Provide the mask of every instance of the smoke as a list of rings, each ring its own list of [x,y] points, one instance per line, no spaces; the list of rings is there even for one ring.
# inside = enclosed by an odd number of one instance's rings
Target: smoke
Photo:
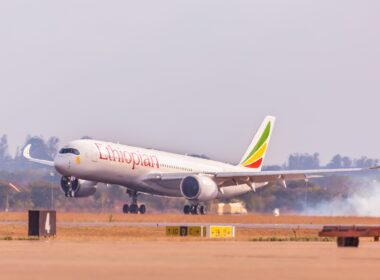
[[[380,217],[380,182],[373,180],[375,181],[368,181],[365,183],[357,184],[354,190],[349,194],[344,197],[338,197],[331,200],[320,202],[314,205],[305,205],[305,206],[302,212],[306,215],[325,216],[355,216],[376,217]]]

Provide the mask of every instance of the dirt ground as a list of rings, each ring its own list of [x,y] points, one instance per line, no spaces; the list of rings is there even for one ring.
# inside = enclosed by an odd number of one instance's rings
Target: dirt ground
[[[373,218],[339,217],[315,217],[287,216],[275,217],[268,215],[223,216],[145,215],[102,214],[57,213],[58,225],[56,237],[51,239],[27,240],[27,213],[0,213],[0,279],[66,279],[125,279],[136,278],[140,280],[153,279],[240,279],[377,279],[379,274],[380,252],[380,244],[368,239],[361,240],[360,248],[337,248],[333,239],[326,240],[318,239],[318,229],[298,229],[296,224],[379,224],[380,220]],[[212,240],[203,238],[165,237],[165,228],[160,226],[128,226],[117,222],[125,222],[158,223],[226,223],[289,224],[289,228],[268,229],[262,228],[237,228],[235,240]],[[289,242],[283,241],[265,242],[261,240],[288,240],[298,238],[309,242]],[[87,225],[92,223],[103,222],[95,226]]]
[[[102,226],[92,227],[71,226],[69,227],[57,227],[57,236],[51,239],[55,240],[70,241],[191,241],[195,240],[204,241],[209,241],[208,239],[202,238],[180,237],[167,237],[165,231],[165,227],[127,227],[123,226],[101,227]],[[315,239],[318,235],[318,230],[299,229],[236,229],[236,241],[247,241],[256,240],[259,238],[305,238]],[[22,239],[27,239],[27,232],[28,230],[26,225],[0,225],[0,239],[11,239],[15,240]]]
[[[320,217],[310,216],[288,215],[284,215],[277,217],[270,215],[253,214],[243,215],[227,215],[221,216],[215,215],[197,216],[178,214],[158,214],[136,215],[117,213],[67,213],[57,212],[57,222],[151,222],[162,223],[166,222],[209,223],[239,223],[246,224],[250,223],[255,224],[380,224],[380,218],[362,217]],[[2,212],[0,215],[0,221],[27,221],[27,212],[23,213],[8,213]]]
[[[0,263],[1,279],[39,279],[82,279],[137,279],[141,280],[150,279],[222,279],[293,279],[379,279],[380,244],[367,242],[358,249],[337,248],[335,244],[330,242],[276,242],[272,243],[264,242],[223,241],[209,242],[189,241],[191,242],[145,241],[68,241],[56,240],[54,241],[0,241]]]
[[[275,217],[268,215],[216,216],[218,215],[198,216],[190,216],[169,214],[145,215],[133,215],[97,213],[57,213],[58,228],[57,229],[57,235],[53,240],[72,241],[130,241],[134,240],[163,241],[174,241],[172,240],[185,241],[194,240],[194,238],[174,238],[165,236],[165,228],[160,226],[156,227],[128,226],[117,224],[117,222],[166,223],[164,222],[177,223],[223,223],[227,224],[232,223],[245,224],[249,223],[262,224],[290,224],[289,228],[268,229],[262,228],[251,229],[249,228],[237,228],[235,241],[248,241],[262,239],[281,238],[279,239],[300,238],[313,240],[318,237],[319,229],[301,229],[296,226],[300,224],[380,224],[380,219],[376,218],[344,217],[320,217],[298,216],[287,216]],[[27,239],[27,213],[0,213],[0,239]],[[75,224],[75,223],[93,223],[102,222],[102,224],[95,226]],[[203,238],[198,240],[205,241]]]

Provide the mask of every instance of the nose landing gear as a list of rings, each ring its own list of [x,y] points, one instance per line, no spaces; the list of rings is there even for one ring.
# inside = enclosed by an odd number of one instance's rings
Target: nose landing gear
[[[127,190],[127,194],[132,198],[132,203],[131,205],[127,204],[124,204],[123,209],[123,213],[128,214],[126,213],[136,214],[140,213],[141,214],[145,214],[146,212],[146,207],[143,203],[139,206],[137,202],[138,193],[135,191]]]
[[[62,189],[64,192],[66,197],[72,198],[75,197],[77,190],[78,192],[79,183],[78,179],[77,179],[74,177],[69,177],[63,176],[61,179],[61,185]]]
[[[195,203],[190,205],[185,205],[183,209],[184,214],[189,215],[189,214],[194,215],[206,215],[207,213],[207,207],[203,205],[197,204],[199,203]]]

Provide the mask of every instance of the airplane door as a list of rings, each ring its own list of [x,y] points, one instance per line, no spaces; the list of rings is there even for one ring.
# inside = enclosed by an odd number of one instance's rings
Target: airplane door
[[[72,163],[71,158],[68,158],[67,163],[67,167],[70,171],[71,167],[71,161]]]
[[[96,150],[92,149],[88,152],[90,153],[91,161],[95,163],[98,162],[98,152]]]

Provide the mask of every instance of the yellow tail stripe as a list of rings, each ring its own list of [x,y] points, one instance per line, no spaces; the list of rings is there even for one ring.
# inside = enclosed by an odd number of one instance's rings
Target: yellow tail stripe
[[[263,157],[264,154],[267,148],[267,143],[264,143],[264,144],[253,156],[243,163],[244,166],[249,165],[256,161],[260,158]]]

